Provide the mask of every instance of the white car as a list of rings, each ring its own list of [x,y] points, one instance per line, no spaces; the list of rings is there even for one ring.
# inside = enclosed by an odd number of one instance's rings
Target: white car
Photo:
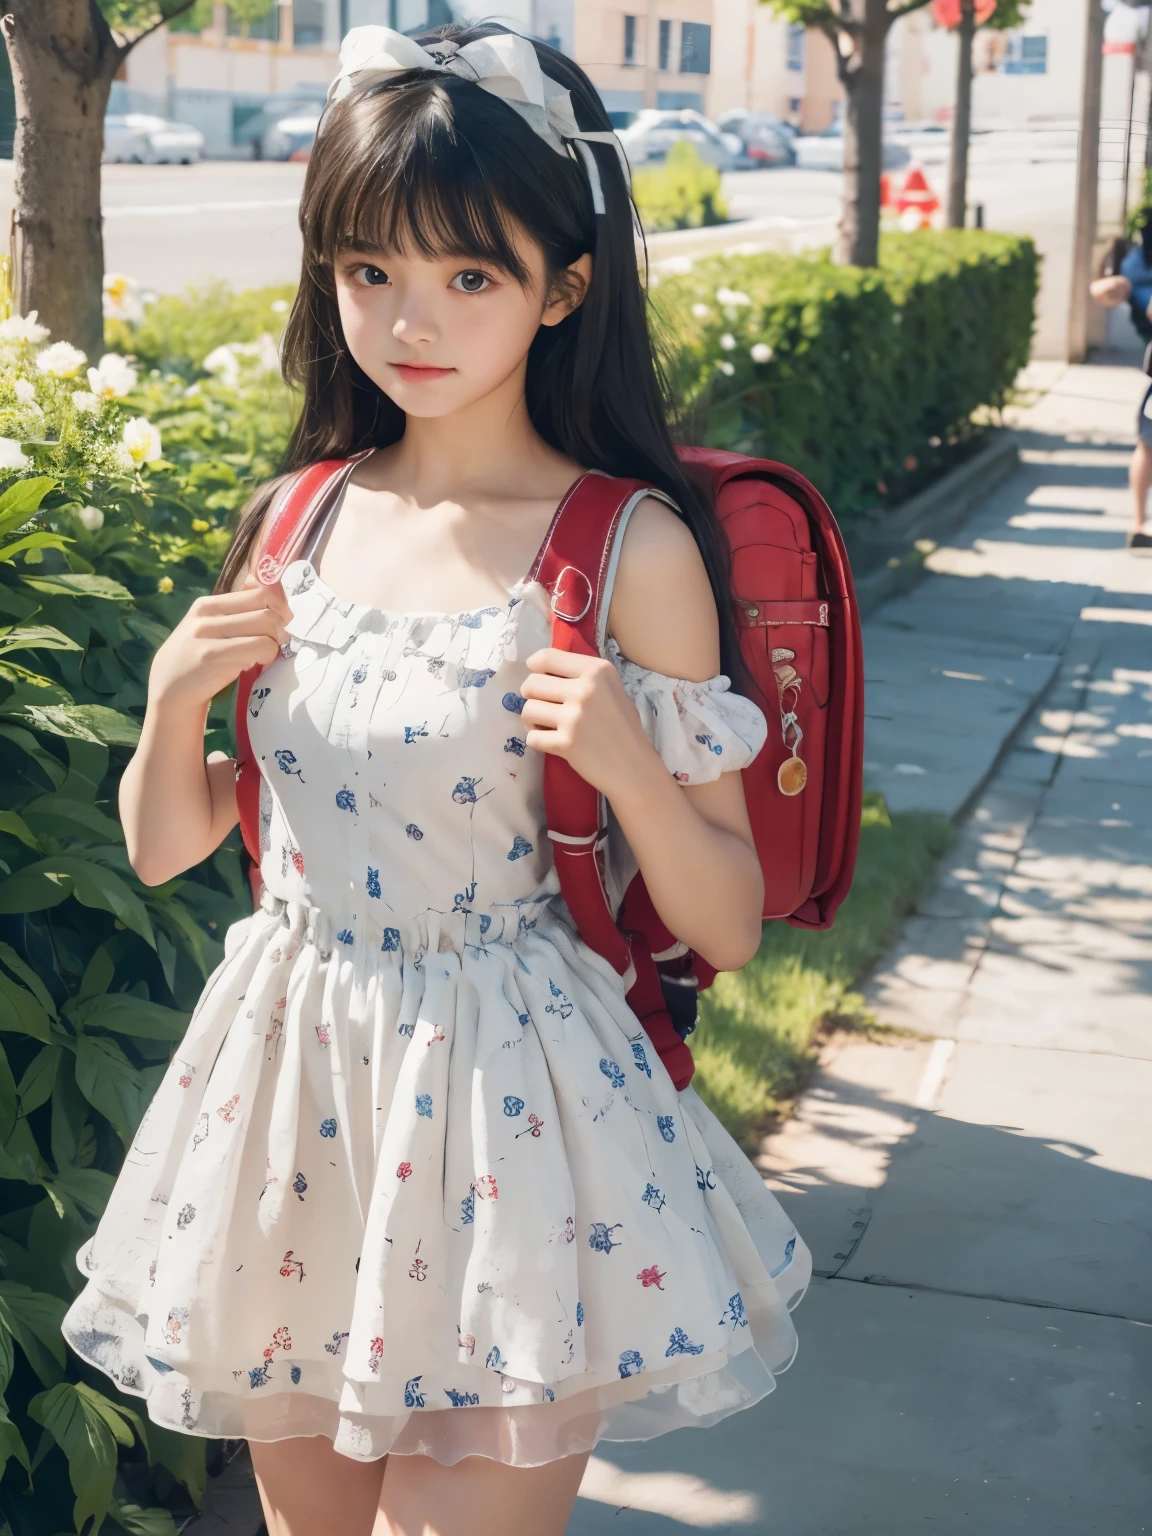
[[[104,121],[104,145],[103,158],[104,162],[165,163],[193,164],[202,158],[205,142],[204,134],[193,126],[146,114],[109,114]]]
[[[742,155],[743,147],[737,135],[723,132],[705,116],[691,109],[670,110],[643,109],[628,126],[617,133],[630,163],[639,164],[664,161],[673,144],[683,141],[691,143],[702,161],[724,170],[730,169]]]
[[[310,109],[282,117],[272,122],[259,140],[260,157],[269,160],[305,160],[309,158],[318,128],[320,116],[319,109]]]
[[[795,165],[802,169],[839,171],[843,169],[844,145],[842,123],[836,122],[819,134],[798,137],[794,142]],[[883,145],[883,165],[886,170],[906,166],[912,158],[907,148],[886,136]]]

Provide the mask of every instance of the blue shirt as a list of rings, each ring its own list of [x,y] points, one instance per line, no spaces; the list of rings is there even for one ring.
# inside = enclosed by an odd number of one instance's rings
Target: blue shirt
[[[1142,246],[1139,242],[1132,246],[1120,264],[1119,273],[1129,279],[1131,286],[1130,302],[1146,313],[1152,300],[1152,267],[1145,261]]]

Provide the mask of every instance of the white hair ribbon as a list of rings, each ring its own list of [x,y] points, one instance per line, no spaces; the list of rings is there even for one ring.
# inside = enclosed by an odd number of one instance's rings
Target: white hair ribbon
[[[340,70],[328,89],[328,105],[342,98],[366,77],[383,78],[410,70],[444,71],[469,81],[504,100],[552,149],[568,157],[574,148],[586,167],[596,214],[605,213],[603,190],[596,161],[586,141],[609,143],[615,148],[628,184],[630,172],[623,148],[613,131],[581,131],[575,119],[570,92],[542,72],[534,46],[526,39],[510,31],[460,45],[447,39],[428,49],[396,30],[376,25],[353,28],[345,35],[340,52]]]

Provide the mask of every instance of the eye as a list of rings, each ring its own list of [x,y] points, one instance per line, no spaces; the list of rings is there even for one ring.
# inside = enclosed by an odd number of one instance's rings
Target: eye
[[[491,280],[482,272],[473,269],[469,269],[455,275],[450,285],[465,293],[475,293],[483,291],[486,286],[490,286]]]
[[[387,274],[377,266],[370,264],[365,264],[356,268],[354,273],[356,280],[367,286],[380,286],[387,285],[389,281]]]

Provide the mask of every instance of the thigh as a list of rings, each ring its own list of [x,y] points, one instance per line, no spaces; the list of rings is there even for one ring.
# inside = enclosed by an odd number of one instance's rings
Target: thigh
[[[338,1453],[326,1437],[293,1437],[273,1442],[248,1441],[269,1536],[371,1536],[387,1458],[363,1463]]]
[[[390,1457],[381,1492],[378,1521],[371,1536],[517,1536],[563,1536],[588,1459],[584,1453],[532,1468],[516,1468],[479,1456],[468,1457],[453,1466],[444,1466],[428,1457],[408,1455]]]

